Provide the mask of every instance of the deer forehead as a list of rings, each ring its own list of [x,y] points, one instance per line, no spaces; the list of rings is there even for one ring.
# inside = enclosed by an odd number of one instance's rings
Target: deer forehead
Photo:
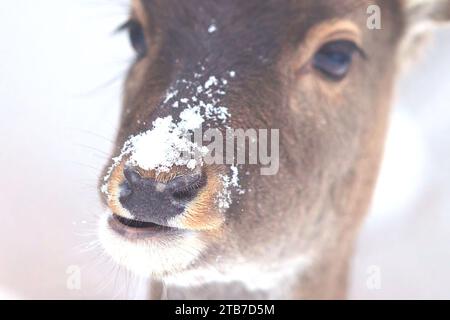
[[[244,2],[236,0],[220,1],[197,0],[180,2],[173,0],[132,0],[131,14],[147,26],[157,23],[166,24],[191,31],[199,31],[197,26],[206,22],[208,33],[219,31],[221,26],[225,26],[233,32],[238,30],[242,31],[251,30],[256,26],[262,35],[266,37],[270,36],[264,26],[270,26],[279,30],[290,30],[285,26],[294,23],[299,25],[299,31],[324,20],[347,16],[354,12],[365,14],[367,7],[374,1],[364,0],[350,0],[330,1],[324,0],[308,1],[300,0],[296,1],[284,0],[248,0]]]
[[[158,0],[132,0],[131,11],[144,25],[148,26],[150,13],[159,11],[163,8],[171,10],[174,8],[182,8],[179,13],[198,13],[195,15],[205,18],[212,17],[220,20],[234,12],[234,17],[251,19],[260,16],[265,12],[269,12],[281,19],[287,17],[278,13],[285,12],[283,8],[289,9],[293,14],[288,16],[294,17],[296,15],[303,19],[312,18],[313,24],[324,18],[332,19],[333,17],[345,15],[353,11],[357,11],[364,14],[369,6],[373,5],[374,1],[364,0],[347,0],[333,1],[319,0],[314,2],[298,0],[299,1],[267,0],[249,0],[245,2],[232,0],[224,2],[214,2],[203,0],[180,2],[173,3],[169,0],[162,1]],[[379,0],[374,2],[381,6],[393,6],[400,5],[402,12],[411,24],[411,16],[413,20],[449,20],[450,14],[450,2],[446,0],[403,0],[387,1]],[[283,24],[289,23],[289,20],[284,20]],[[213,33],[216,29],[214,25],[214,30],[210,29]],[[196,18],[197,22],[203,20]],[[267,23],[269,19],[264,19]]]

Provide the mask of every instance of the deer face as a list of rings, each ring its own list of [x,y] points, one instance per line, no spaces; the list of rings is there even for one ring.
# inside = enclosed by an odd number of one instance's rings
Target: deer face
[[[232,274],[236,270],[261,270],[269,272],[287,267],[297,270],[306,267],[325,255],[336,257],[348,251],[355,229],[368,205],[381,153],[398,46],[406,24],[405,4],[400,1],[375,1],[381,9],[382,30],[370,30],[367,26],[367,8],[372,1],[292,1],[250,0],[209,1],[135,0],[129,22],[125,25],[137,55],[126,81],[122,117],[112,163],[108,164],[101,182],[104,199],[110,211],[100,225],[100,237],[108,253],[117,261],[132,270],[148,276],[171,278],[201,270],[216,270],[218,274]],[[268,129],[278,129],[279,136],[272,134],[267,142],[276,162],[265,175],[261,170],[266,164],[234,163],[207,163],[201,159],[206,149],[191,144],[185,133],[200,129],[214,129],[226,136],[227,129]],[[181,152],[198,155],[186,160],[180,156]]]

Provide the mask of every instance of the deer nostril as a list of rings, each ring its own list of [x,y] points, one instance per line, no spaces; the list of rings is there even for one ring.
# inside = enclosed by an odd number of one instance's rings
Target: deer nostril
[[[143,179],[138,172],[131,168],[128,167],[124,169],[124,175],[131,188],[135,185],[137,184]]]
[[[185,201],[189,201],[196,197],[199,191],[206,183],[206,177],[200,173],[198,174],[190,175],[178,177],[172,181],[170,186],[173,191],[172,196],[177,200]]]
[[[125,180],[119,185],[119,202],[123,202],[132,195],[134,189],[142,178],[141,177],[137,172],[130,168],[125,168],[124,171]]]
[[[132,194],[132,190],[130,185],[128,181],[126,180],[120,184],[119,187],[119,200],[122,201],[128,197]]]

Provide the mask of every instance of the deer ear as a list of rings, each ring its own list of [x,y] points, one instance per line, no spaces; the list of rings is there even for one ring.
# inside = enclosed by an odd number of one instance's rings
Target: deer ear
[[[402,69],[407,69],[415,62],[420,59],[431,36],[429,31],[440,24],[449,23],[450,26],[450,0],[401,0],[404,11],[406,23],[406,31],[401,43],[398,57],[399,59],[399,64]]]
[[[444,23],[450,23],[450,0],[403,0],[404,4],[404,8],[406,15],[408,26],[413,27],[419,25],[426,25]]]

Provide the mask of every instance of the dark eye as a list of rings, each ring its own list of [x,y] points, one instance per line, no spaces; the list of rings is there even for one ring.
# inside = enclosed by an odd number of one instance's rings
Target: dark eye
[[[315,55],[313,59],[313,67],[318,70],[326,76],[335,81],[342,80],[348,73],[352,64],[354,53],[360,51],[356,44],[351,41],[343,40],[338,40],[327,43],[321,47],[319,51]]]
[[[132,20],[130,20],[119,29],[128,30],[130,42],[138,57],[139,58],[141,58],[145,56],[147,52],[147,45],[144,32],[142,27],[141,24],[136,21]]]

